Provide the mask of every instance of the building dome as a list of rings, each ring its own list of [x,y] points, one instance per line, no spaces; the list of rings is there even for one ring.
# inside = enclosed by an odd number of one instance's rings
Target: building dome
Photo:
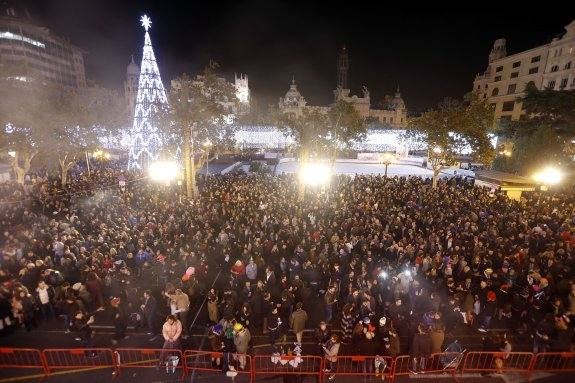
[[[135,65],[134,59],[132,54],[131,61],[127,67],[127,75],[130,76],[138,76],[140,71],[140,69],[136,63]]]
[[[294,79],[293,78],[289,89],[286,93],[283,99],[280,100],[280,104],[285,107],[296,107],[305,106],[306,102],[304,98],[298,90]]]
[[[405,103],[401,96],[401,94],[398,86],[398,88],[394,97],[390,102],[390,105],[389,105],[391,109],[396,110],[405,109]]]

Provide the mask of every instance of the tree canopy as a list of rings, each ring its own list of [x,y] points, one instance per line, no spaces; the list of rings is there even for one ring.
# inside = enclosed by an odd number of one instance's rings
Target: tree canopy
[[[168,95],[168,105],[157,113],[153,118],[156,119],[163,135],[164,140],[173,155],[178,147],[182,146],[188,196],[195,194],[195,173],[209,157],[211,151],[216,152],[233,146],[232,124],[233,112],[238,102],[234,85],[216,75],[217,64],[211,63],[204,70],[202,75],[193,78],[186,73],[172,81],[172,87]],[[210,146],[204,145],[204,154],[196,158],[196,152],[206,143]]]
[[[428,148],[428,159],[433,171],[433,185],[436,185],[437,178],[443,167],[453,164],[460,157],[467,155],[475,161],[490,164],[494,156],[494,152],[489,135],[492,129],[494,108],[484,100],[480,100],[473,94],[467,94],[463,101],[448,99],[439,104],[437,108],[427,111],[420,116],[409,120],[407,133],[410,139],[427,144]]]
[[[575,145],[573,141],[575,137],[575,90],[563,90],[557,91],[549,89],[539,90],[530,82],[526,87],[524,96],[519,98],[525,113],[519,121],[512,121],[500,130],[501,135],[512,143],[513,149],[509,151],[505,151],[495,160],[494,168],[528,175],[540,167],[551,164],[569,164],[575,153]]]

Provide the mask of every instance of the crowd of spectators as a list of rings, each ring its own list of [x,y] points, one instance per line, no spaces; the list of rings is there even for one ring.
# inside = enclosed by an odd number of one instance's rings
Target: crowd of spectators
[[[91,343],[94,312],[109,311],[115,327],[114,345],[123,341],[128,323],[145,326],[152,339],[163,335],[167,348],[180,347],[179,339],[187,337],[205,299],[210,344],[213,350],[250,352],[251,334],[265,334],[279,350],[290,336],[299,352],[324,354],[334,362],[341,343],[357,354],[395,356],[406,350],[414,357],[414,369],[431,354],[444,349],[446,335],[459,327],[490,335],[495,328],[520,332],[533,339],[533,352],[572,349],[575,314],[575,193],[526,192],[521,201],[512,201],[499,192],[473,186],[469,181],[456,178],[441,180],[434,190],[429,180],[413,177],[335,176],[329,186],[311,190],[301,200],[295,176],[241,175],[212,176],[200,180],[198,197],[187,199],[179,185],[156,185],[138,174],[103,168],[76,175],[64,189],[48,177],[33,177],[23,186],[11,182],[0,184],[0,221],[2,236],[0,251],[0,332],[18,327],[32,332],[39,321],[60,321],[62,331],[72,331],[88,347]],[[316,346],[302,345],[303,330],[311,328],[309,315],[318,303],[322,306],[314,334]],[[497,341],[486,335],[485,348],[510,350],[512,342],[503,335]]]

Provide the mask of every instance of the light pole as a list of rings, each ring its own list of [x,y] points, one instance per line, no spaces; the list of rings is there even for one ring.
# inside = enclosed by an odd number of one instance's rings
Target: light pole
[[[203,144],[204,148],[205,148],[206,158],[206,176],[210,175],[209,174],[209,151],[213,144],[212,143],[208,138]]]
[[[380,156],[379,161],[381,163],[385,165],[385,170],[384,177],[387,178],[388,166],[394,162],[395,156],[391,153],[387,152]]]
[[[547,190],[550,186],[559,184],[563,179],[563,174],[560,169],[552,166],[547,166],[533,174],[533,179],[538,183],[542,185],[542,190]]]

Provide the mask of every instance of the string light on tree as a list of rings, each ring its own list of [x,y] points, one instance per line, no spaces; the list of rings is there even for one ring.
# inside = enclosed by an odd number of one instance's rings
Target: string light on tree
[[[130,147],[128,168],[131,170],[146,167],[149,163],[158,159],[162,145],[162,140],[157,127],[152,124],[151,117],[153,111],[161,105],[167,103],[167,99],[152,46],[150,36],[148,31],[151,27],[152,21],[147,15],[143,15],[140,20],[141,24],[145,30],[145,36],[142,60],[140,67],[140,71],[133,123],[130,133],[130,137],[131,143]]]

